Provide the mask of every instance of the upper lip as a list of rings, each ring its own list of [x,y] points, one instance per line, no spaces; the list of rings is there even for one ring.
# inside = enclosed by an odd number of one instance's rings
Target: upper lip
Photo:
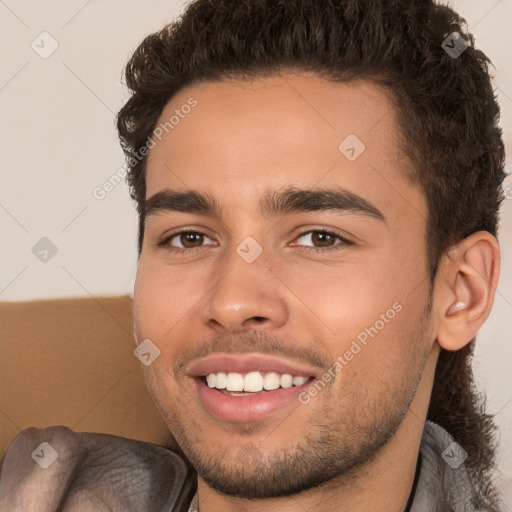
[[[318,368],[315,368],[310,365],[296,361],[260,354],[213,354],[205,357],[193,360],[187,367],[187,374],[193,377],[202,377],[211,373],[227,372],[240,373],[245,374],[253,371],[268,372],[274,372],[282,374],[290,374],[294,376],[304,376],[309,377],[313,376],[318,372]]]

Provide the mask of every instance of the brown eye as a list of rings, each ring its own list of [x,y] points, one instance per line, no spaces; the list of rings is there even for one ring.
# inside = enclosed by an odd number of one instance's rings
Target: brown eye
[[[334,232],[328,231],[324,229],[318,229],[316,230],[311,230],[304,232],[298,237],[296,242],[292,245],[299,245],[305,251],[313,251],[317,253],[328,253],[332,251],[342,250],[354,245],[354,243],[342,236]]]
[[[214,243],[211,239],[203,233],[195,231],[182,231],[169,236],[157,244],[161,247],[164,247],[172,251],[180,254],[186,252],[187,250],[192,251],[195,249],[199,249],[207,243]]]
[[[331,246],[337,237],[325,232],[316,231],[318,232],[313,232],[311,238],[312,242],[318,246],[323,247],[327,247]]]
[[[302,240],[302,242],[306,247],[321,248],[329,248],[339,244],[336,242],[340,239],[342,243],[348,243],[343,238],[336,234],[321,230],[311,230],[299,236],[298,241]]]
[[[182,247],[187,248],[191,248],[201,246],[204,240],[204,235],[200,233],[192,232],[184,232],[179,235],[179,240]]]

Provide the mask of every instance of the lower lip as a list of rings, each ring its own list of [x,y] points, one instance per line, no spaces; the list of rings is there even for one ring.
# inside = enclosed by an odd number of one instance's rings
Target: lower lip
[[[195,381],[197,390],[201,403],[209,413],[219,419],[228,421],[239,422],[252,422],[265,419],[280,410],[288,406],[295,404],[299,404],[298,399],[298,395],[311,383],[309,381],[299,386],[295,386],[286,389],[282,388],[272,391],[265,391],[251,395],[233,396],[208,387],[202,378],[196,378]]]

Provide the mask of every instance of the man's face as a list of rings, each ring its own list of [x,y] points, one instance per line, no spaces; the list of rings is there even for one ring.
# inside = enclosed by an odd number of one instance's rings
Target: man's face
[[[145,371],[148,389],[184,452],[206,483],[228,494],[257,497],[285,495],[314,486],[358,466],[377,454],[403,421],[414,415],[421,424],[425,411],[410,410],[416,392],[432,384],[420,379],[435,338],[426,313],[429,295],[425,240],[427,209],[423,194],[405,178],[407,163],[396,146],[398,138],[392,105],[381,89],[365,82],[334,84],[313,76],[292,74],[249,82],[235,81],[190,86],[172,98],[159,119],[163,124],[173,116],[172,127],[150,151],[147,164],[147,196],[150,206],[135,287],[134,307],[137,342],[149,338],[162,353]],[[219,207],[213,213],[184,197],[165,198],[163,193],[197,192]],[[212,386],[240,389],[280,388],[249,392],[210,388],[206,376]]]

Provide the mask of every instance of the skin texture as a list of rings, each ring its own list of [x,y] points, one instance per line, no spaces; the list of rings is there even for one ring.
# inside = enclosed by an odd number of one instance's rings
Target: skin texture
[[[200,511],[323,510],[344,507],[349,511],[403,510],[410,494],[439,348],[459,349],[469,342],[489,313],[498,271],[499,254],[496,240],[487,233],[476,233],[441,263],[433,292],[428,278],[425,241],[427,206],[422,192],[406,178],[409,164],[396,147],[398,133],[391,102],[382,89],[365,82],[335,84],[307,74],[285,74],[257,80],[196,84],[181,91],[167,104],[160,121],[166,120],[193,96],[198,105],[151,149],[147,164],[147,199],[164,189],[197,191],[213,197],[222,209],[222,216],[166,211],[148,215],[134,293],[135,332],[137,343],[149,338],[160,350],[160,356],[144,370],[148,388],[177,441],[198,472]],[[377,322],[395,303],[401,310],[305,405],[295,401],[262,420],[250,422],[223,421],[212,416],[202,405],[187,369],[202,356],[214,354],[271,354],[279,360],[300,362],[314,368],[317,379],[348,351],[354,338]],[[365,199],[381,212],[385,221],[353,211],[322,211],[267,215],[260,211],[260,199],[269,191],[292,187],[303,189],[340,187]],[[352,162],[337,147],[350,134],[356,134],[367,148]],[[256,260],[248,264],[235,250],[250,235],[263,250]],[[164,247],[157,244],[184,229],[204,233],[184,249],[185,237],[175,236]],[[349,244],[315,235],[322,228],[347,239]],[[466,307],[453,309],[453,305],[462,301]]]

